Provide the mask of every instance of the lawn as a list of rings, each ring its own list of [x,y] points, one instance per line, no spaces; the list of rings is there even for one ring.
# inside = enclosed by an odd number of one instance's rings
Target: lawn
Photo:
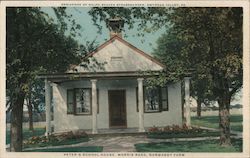
[[[219,117],[217,116],[203,116],[199,119],[198,117],[194,117],[190,118],[192,119],[191,121],[193,125],[201,126],[206,127],[213,128],[217,128],[218,130],[219,126]],[[230,118],[230,122],[231,130],[238,131],[242,132],[243,128],[242,124],[243,120],[243,119],[242,115],[231,115]]]
[[[34,128],[34,132],[30,131],[28,131],[30,130],[26,128],[24,129],[23,130],[23,139],[27,139],[33,136],[40,136],[44,135],[45,131],[45,128]],[[7,130],[6,133],[6,144],[10,144],[10,130]]]
[[[161,139],[178,138],[185,138],[202,137],[213,137],[220,136],[220,133],[218,132],[208,131],[202,130],[204,131],[196,132],[183,133],[179,133],[171,132],[173,133],[167,132],[152,133],[148,133],[147,136],[149,138],[157,139]]]
[[[137,152],[242,152],[242,139],[232,139],[232,146],[230,147],[223,147],[219,145],[219,140],[215,140],[189,141],[167,142],[151,143],[145,143],[135,144],[135,149],[136,147]]]
[[[85,147],[73,147],[63,148],[45,149],[28,150],[24,151],[27,152],[101,152],[103,151],[103,147],[97,146],[87,146]]]

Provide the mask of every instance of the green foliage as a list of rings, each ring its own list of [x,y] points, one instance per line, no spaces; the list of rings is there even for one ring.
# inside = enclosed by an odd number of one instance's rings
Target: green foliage
[[[221,91],[225,90],[229,92],[231,96],[241,87],[242,83],[242,17],[242,12],[241,8],[174,8],[172,14],[169,14],[169,20],[173,24],[166,34],[162,35],[157,42],[158,46],[154,51],[155,56],[161,60],[166,66],[169,71],[182,71],[182,73],[186,72],[187,68],[195,69],[195,72],[192,77],[192,83],[191,94],[199,99],[203,100],[208,99],[213,100],[218,98]]]
[[[26,140],[24,140],[24,148],[42,147],[49,146],[55,146],[66,145],[75,144],[83,142],[85,142],[89,141],[89,138],[87,137],[71,138],[60,139],[60,141],[56,136],[52,135],[48,137],[44,136],[36,137],[32,137]]]
[[[151,32],[160,28],[165,27],[167,31],[157,42],[158,46],[154,51],[156,57],[160,59],[166,66],[166,73],[170,73],[156,78],[162,81],[170,81],[177,79],[195,69],[193,76],[193,95],[205,94],[198,97],[216,99],[221,98],[224,93],[223,91],[226,89],[225,93],[229,94],[230,98],[242,85],[242,47],[243,43],[242,36],[242,8],[171,8],[158,7],[148,8],[141,8],[137,7],[133,8],[111,8],[107,7],[103,8],[97,7],[99,8],[92,8],[89,13],[91,15],[95,25],[100,29],[100,22],[104,22],[111,17],[119,17],[123,19],[130,29],[137,25],[138,27],[138,32],[137,37],[146,33]],[[149,83],[160,83],[151,79]],[[162,79],[166,77],[171,79]]]
[[[44,105],[45,101],[45,96],[44,98],[45,92],[44,85],[44,81],[43,81],[40,79],[35,78],[33,81],[32,83],[31,81],[31,86],[29,90],[31,94],[31,104],[34,110],[39,113],[40,112],[44,111],[45,109]]]
[[[13,150],[18,151],[20,150],[22,145],[20,140],[21,134],[22,115],[18,115],[18,111],[22,110],[24,99],[28,92],[32,91],[34,87],[31,86],[35,81],[37,74],[42,73],[64,72],[69,68],[70,64],[77,64],[81,62],[78,54],[79,46],[77,42],[73,39],[74,35],[79,34],[77,30],[81,28],[71,19],[71,15],[66,14],[66,8],[53,8],[58,21],[56,22],[38,7],[19,8],[10,7],[6,9],[6,29],[7,42],[6,49],[6,78],[7,88],[6,92],[10,103],[10,108],[13,112],[11,117],[12,129],[20,131],[10,137],[13,139],[12,143],[16,143]],[[71,36],[66,36],[66,30],[69,30]],[[40,87],[40,92],[42,91],[42,87]]]
[[[195,68],[196,72],[195,77],[196,80],[205,79],[211,86],[205,87],[211,89],[215,97],[219,97],[223,91],[232,95],[241,87],[242,83],[242,42],[243,44],[242,35],[242,8],[176,8],[170,18],[173,24],[173,29],[177,32],[177,37],[188,43],[182,51],[187,56],[186,60],[190,67]]]
[[[123,19],[125,23],[128,27],[128,29],[130,29],[134,28],[135,24],[137,24],[138,30],[138,31],[135,36],[144,36],[145,31],[146,33],[152,32],[157,30],[163,26],[165,27],[167,23],[168,25],[166,14],[168,14],[170,10],[170,8],[166,8],[148,7],[150,8],[142,7],[102,7],[94,7],[89,11],[89,15],[91,15],[94,23],[94,25],[96,25],[99,30],[100,33],[102,28],[99,22],[106,22],[107,19],[112,18],[119,17]]]
[[[75,52],[78,48],[77,42],[70,37],[65,36],[62,28],[58,24],[52,23],[48,20],[47,15],[38,8],[7,8],[7,49],[6,47],[7,55],[7,89],[11,89],[11,91],[7,91],[9,96],[14,92],[15,88],[17,91],[20,84],[20,88],[26,92],[28,91],[28,83],[32,81],[39,72],[62,72],[66,70],[70,64],[79,62],[79,58],[77,57]],[[62,19],[63,15],[59,14]]]

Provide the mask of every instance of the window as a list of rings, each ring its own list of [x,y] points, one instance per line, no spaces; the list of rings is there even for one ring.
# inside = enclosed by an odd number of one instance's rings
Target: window
[[[91,94],[90,89],[76,89],[75,91],[76,107],[76,114],[91,114]]]
[[[149,88],[151,89],[145,88],[144,93],[144,111],[147,112],[159,112],[160,110],[160,89],[158,88]]]
[[[168,88],[166,87],[160,87],[148,89],[145,86],[144,89],[144,112],[148,113],[149,112],[155,112],[168,111]],[[137,112],[139,112],[138,101],[138,86],[136,89],[136,98],[137,104],[136,108]]]
[[[76,89],[68,89],[67,92],[67,114],[80,114],[87,115],[92,113],[92,104],[91,93],[91,89],[83,88],[78,88]],[[99,91],[97,88],[97,113],[99,113]]]

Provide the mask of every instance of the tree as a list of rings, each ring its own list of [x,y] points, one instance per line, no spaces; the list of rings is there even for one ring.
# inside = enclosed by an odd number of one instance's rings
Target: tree
[[[44,105],[45,107],[44,101],[45,103],[45,99],[44,90],[45,92],[44,85],[44,81],[43,81],[40,79],[34,78],[29,84],[27,91],[26,97],[25,97],[27,105],[29,117],[29,129],[30,131],[34,131],[33,124],[33,114],[34,112],[39,113],[45,109]]]
[[[31,86],[30,84],[29,84],[28,88],[29,86],[26,98],[27,105],[28,109],[29,119],[29,129],[30,131],[34,131],[33,124],[33,111],[32,100],[31,96],[32,98],[31,93]]]
[[[242,8],[233,8],[227,7],[229,8],[117,8],[111,12],[112,8],[94,8],[89,12],[93,17],[94,22],[102,21],[109,17],[119,16],[125,20],[129,26],[133,25],[133,22],[138,19],[141,21],[136,23],[139,25],[139,29],[144,31],[144,33],[156,30],[160,28],[165,27],[174,33],[175,38],[187,44],[183,46],[178,46],[180,50],[173,59],[180,56],[183,60],[179,63],[187,68],[191,68],[195,70],[195,74],[197,78],[206,80],[209,84],[209,89],[219,104],[219,122],[221,134],[220,139],[220,145],[227,146],[231,144],[230,135],[230,128],[229,109],[231,97],[242,87],[242,47],[243,43],[242,22]],[[170,66],[180,67],[176,72],[183,71],[182,66],[170,64]],[[183,72],[187,73],[187,69]]]
[[[183,48],[187,48],[190,43],[189,42],[184,40],[177,37],[178,35],[176,31],[172,28],[170,28],[165,32],[167,33],[162,34],[157,41],[157,46],[158,47],[153,50],[153,55],[163,63],[166,65],[166,71],[176,75],[173,77],[179,77],[180,78],[184,73],[188,71],[187,68],[192,66],[186,64],[187,57],[186,55],[182,53]],[[190,91],[191,96],[195,98],[197,101],[197,116],[200,117],[201,115],[201,103],[203,103],[207,100],[212,100],[214,99],[212,94],[211,87],[211,79],[207,78],[202,78],[196,73],[195,72],[192,76],[191,85],[191,93]],[[202,49],[196,49],[195,52],[201,54],[204,50]]]
[[[69,64],[75,63],[76,64],[80,62],[76,52],[79,47],[77,42],[69,36],[65,36],[65,31],[68,30],[66,19],[70,20],[70,16],[65,13],[65,8],[54,8],[58,21],[57,23],[39,8],[7,8],[6,16],[7,24],[7,40],[6,55],[7,61],[6,65],[7,69],[7,94],[10,98],[11,116],[11,151],[22,151],[22,125],[23,115],[22,113],[24,100],[29,88],[28,87],[38,73],[45,72],[63,72],[68,68]],[[71,25],[70,34],[71,36],[76,34],[76,30],[80,27],[77,25]]]
[[[184,40],[189,42],[191,44],[189,45],[181,51],[187,54],[187,62],[197,71],[196,73],[200,79],[206,79],[207,81],[211,81],[211,90],[213,95],[219,104],[220,129],[221,133],[220,141],[221,145],[226,146],[231,144],[230,137],[230,124],[229,115],[231,97],[242,87],[242,46],[243,42],[242,37],[243,36],[242,29],[242,8],[182,8],[176,8],[174,12],[170,17],[170,18],[174,25],[173,28],[178,32],[178,36]],[[205,48],[204,52],[198,53],[195,50],[203,49]]]

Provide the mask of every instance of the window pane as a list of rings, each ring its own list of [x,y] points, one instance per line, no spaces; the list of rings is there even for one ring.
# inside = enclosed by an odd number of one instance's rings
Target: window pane
[[[74,93],[73,89],[69,90],[67,92],[67,113],[69,114],[73,114],[74,110],[73,106],[74,108]]]
[[[79,114],[90,114],[91,112],[90,96],[90,89],[76,89],[76,113]]]
[[[155,112],[159,111],[159,90],[158,88],[150,89],[145,88],[145,112]]]

